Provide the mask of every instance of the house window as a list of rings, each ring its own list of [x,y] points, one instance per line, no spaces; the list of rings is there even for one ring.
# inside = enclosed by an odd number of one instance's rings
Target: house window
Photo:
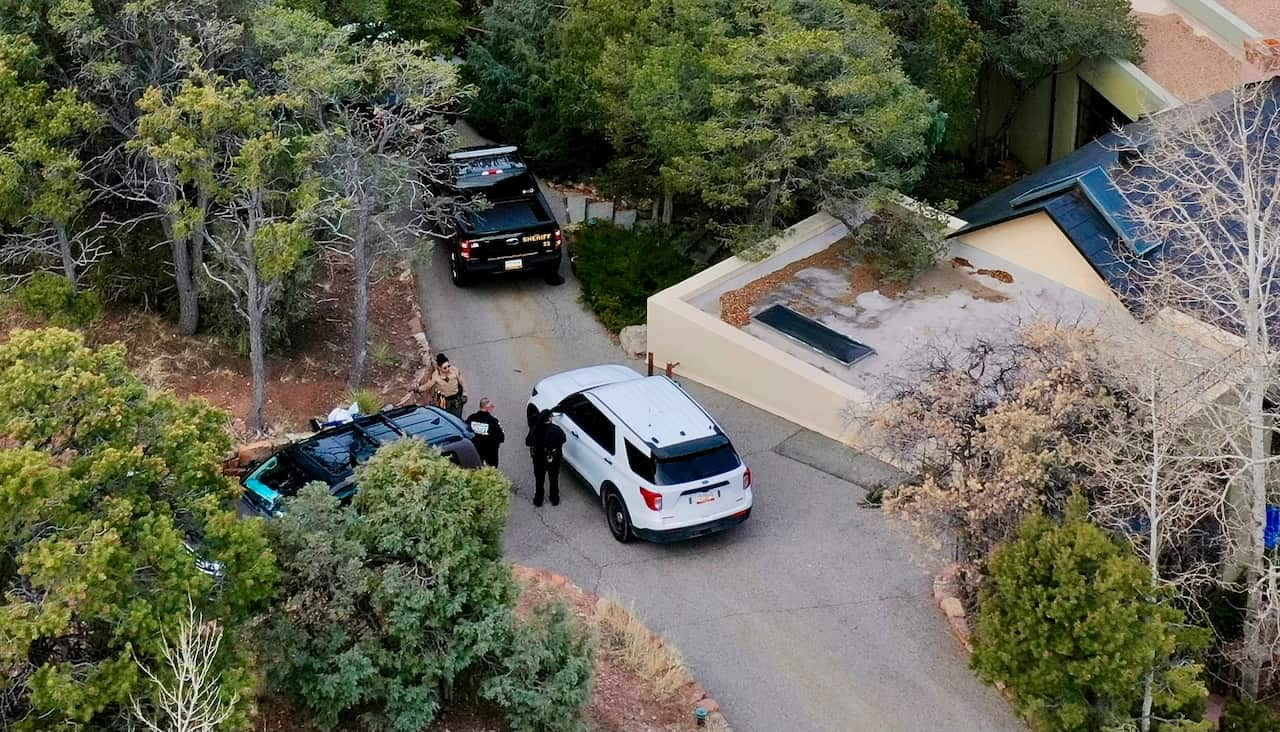
[[[1105,97],[1083,80],[1079,80],[1079,87],[1076,138],[1076,148],[1083,146],[1123,125],[1128,124],[1131,120]]]

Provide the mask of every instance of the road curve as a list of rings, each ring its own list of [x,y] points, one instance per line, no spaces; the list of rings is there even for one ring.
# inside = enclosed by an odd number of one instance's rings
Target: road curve
[[[505,538],[509,559],[558,571],[597,593],[616,592],[683,652],[693,672],[722,703],[735,728],[749,732],[985,730],[1023,730],[998,695],[974,679],[929,598],[930,572],[912,539],[878,512],[856,507],[864,489],[854,484],[874,479],[881,467],[773,416],[695,384],[686,385],[724,425],[753,469],[757,491],[754,517],[734,531],[679,545],[616,544],[591,491],[566,474],[561,506],[534,509],[530,502],[532,476],[523,442],[525,405],[532,385],[547,374],[589,364],[624,361],[623,354],[580,303],[575,279],[555,288],[534,277],[483,282],[461,290],[450,285],[442,250],[428,261],[418,265],[419,291],[432,348],[447,353],[464,374],[473,409],[482,395],[494,398],[510,439],[501,452],[502,468],[513,478],[517,493]]]

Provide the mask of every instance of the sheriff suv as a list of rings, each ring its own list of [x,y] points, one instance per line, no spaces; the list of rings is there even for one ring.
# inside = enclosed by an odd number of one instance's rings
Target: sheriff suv
[[[244,490],[241,502],[241,514],[270,517],[279,515],[282,500],[297,493],[306,484],[317,481],[325,483],[340,500],[347,501],[357,492],[353,478],[355,467],[369,459],[383,444],[405,438],[421,439],[438,449],[453,462],[468,468],[480,467],[480,460],[471,439],[474,435],[463,421],[436,407],[410,405],[388,409],[376,414],[357,417],[349,422],[322,430],[307,438],[286,446],[248,471],[243,480]]]
[[[531,422],[542,409],[552,409],[554,422],[565,432],[564,460],[600,498],[610,533],[621,543],[637,538],[660,542],[678,541],[721,531],[747,520],[752,508],[752,475],[719,425],[680,385],[665,376],[644,377],[622,365],[601,365],[574,370],[546,378],[533,389],[527,412]]]
[[[534,178],[514,146],[481,146],[463,149],[448,155],[453,195],[463,201],[445,239],[448,248],[450,276],[455,285],[463,287],[477,276],[532,271],[551,279],[558,275],[563,245],[562,233]]]

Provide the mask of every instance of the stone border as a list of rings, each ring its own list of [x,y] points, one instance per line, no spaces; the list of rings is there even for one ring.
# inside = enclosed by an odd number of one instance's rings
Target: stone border
[[[595,600],[593,607],[601,598],[583,589],[563,575],[548,570],[535,568],[519,564],[512,564],[513,574],[517,580],[537,581],[555,587],[578,593]],[[721,710],[721,704],[707,693],[705,689],[690,673],[689,675],[693,696],[700,700],[695,703],[708,712],[707,728],[719,730],[723,732],[734,732]],[[657,648],[666,644],[665,640],[650,629],[650,640]],[[627,612],[623,606],[622,611]]]
[[[933,596],[935,603],[944,614],[950,631],[966,652],[971,653],[973,649],[971,641],[972,629],[961,596],[963,567],[957,563],[950,563],[933,579]]]

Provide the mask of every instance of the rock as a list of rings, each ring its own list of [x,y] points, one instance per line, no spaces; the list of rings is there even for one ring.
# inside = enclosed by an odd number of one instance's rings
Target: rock
[[[971,634],[968,623],[964,617],[948,617],[948,622],[953,634],[957,639],[967,650],[971,650],[970,636]]]
[[[580,194],[572,194],[565,196],[566,210],[569,224],[579,224],[586,221],[586,215],[588,200],[586,195]]]
[[[940,602],[940,607],[945,614],[950,618],[963,618],[965,615],[965,609],[959,599],[955,597],[946,597]]]
[[[620,228],[628,230],[633,228],[637,219],[637,211],[633,209],[617,209],[614,213],[614,224]]]
[[[586,222],[601,220],[613,223],[614,205],[613,201],[590,201],[586,207]]]
[[[620,331],[619,336],[620,343],[624,351],[628,356],[637,358],[644,357],[647,353],[647,326],[643,325],[626,326]]]
[[[275,445],[273,441],[269,440],[261,440],[242,445],[237,448],[237,455],[236,460],[240,466],[245,466],[266,458],[275,450]]]

